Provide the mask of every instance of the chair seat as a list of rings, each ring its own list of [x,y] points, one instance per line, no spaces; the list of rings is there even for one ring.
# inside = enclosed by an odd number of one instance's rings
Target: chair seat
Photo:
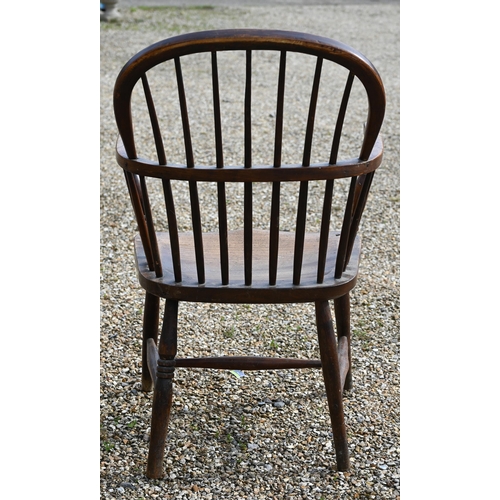
[[[158,232],[157,236],[163,271],[163,277],[156,277],[155,272],[149,269],[141,240],[138,235],[135,240],[136,262],[140,284],[149,292],[161,297],[185,301],[222,302],[239,303],[281,303],[304,302],[337,298],[345,294],[355,286],[360,256],[360,237],[356,238],[349,263],[341,278],[334,279],[334,271],[340,231],[330,233],[323,284],[317,284],[319,233],[307,233],[305,237],[302,269],[300,285],[293,285],[293,259],[295,240],[295,232],[280,232],[279,243],[277,282],[275,286],[269,285],[269,231],[253,229],[253,262],[252,285],[245,285],[244,279],[243,230],[228,232],[229,262],[229,285],[223,285],[221,280],[219,238],[218,233],[204,233],[203,238],[205,257],[205,284],[198,284],[193,234],[189,232],[179,234],[179,240],[181,257],[182,281],[176,283],[174,277],[169,232]]]

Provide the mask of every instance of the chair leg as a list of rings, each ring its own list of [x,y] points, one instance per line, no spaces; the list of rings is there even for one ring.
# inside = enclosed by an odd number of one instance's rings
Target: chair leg
[[[346,471],[350,468],[347,438],[344,420],[340,374],[337,350],[337,340],[334,333],[330,309],[328,301],[320,301],[315,303],[316,315],[316,320],[323,373],[331,420],[335,446],[337,463],[337,469],[340,471]]]
[[[344,390],[351,390],[353,385],[352,378],[351,341],[350,322],[350,297],[348,292],[346,295],[334,300],[334,306],[337,332],[338,338],[345,336],[347,339],[348,351],[349,369],[345,381]]]
[[[143,324],[142,349],[142,390],[148,392],[153,391],[153,381],[148,367],[147,356],[147,342],[150,337],[157,343],[159,319],[159,311],[160,299],[156,296],[146,292],[144,307]]]
[[[177,323],[178,301],[166,300],[164,319],[159,345],[159,354],[156,383],[154,389],[153,407],[152,412],[150,444],[146,476],[153,479],[161,478],[163,474],[163,460],[173,395],[173,381],[175,366],[175,358],[177,350]]]

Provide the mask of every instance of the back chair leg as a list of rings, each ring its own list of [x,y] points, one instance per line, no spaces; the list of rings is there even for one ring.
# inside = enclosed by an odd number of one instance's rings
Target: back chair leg
[[[172,404],[173,390],[173,381],[175,366],[175,358],[177,350],[177,325],[178,301],[166,300],[164,319],[159,345],[159,355],[157,371],[157,379],[155,384],[151,424],[151,430],[149,454],[146,474],[148,478],[157,479],[163,477],[163,459],[165,451],[165,445]]]
[[[144,307],[143,324],[142,349],[142,390],[148,392],[152,391],[154,384],[148,367],[147,354],[147,343],[149,338],[152,338],[156,344],[157,342],[159,319],[159,311],[160,299],[156,296],[146,292]]]
[[[347,438],[344,420],[339,364],[337,350],[337,342],[333,327],[330,309],[328,301],[320,301],[315,303],[316,315],[316,322],[317,326],[322,367],[333,432],[337,463],[337,467],[339,471],[346,471],[350,468]]]
[[[353,385],[352,377],[351,343],[350,320],[350,297],[348,292],[346,295],[334,300],[334,306],[336,325],[338,338],[343,337],[347,337],[349,369],[345,381],[344,390],[351,390]]]

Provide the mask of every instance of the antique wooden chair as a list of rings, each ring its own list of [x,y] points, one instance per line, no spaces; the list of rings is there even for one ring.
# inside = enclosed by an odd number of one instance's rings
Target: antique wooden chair
[[[332,425],[338,470],[349,470],[349,459],[341,392],[351,387],[350,318],[349,293],[356,283],[360,253],[360,241],[357,232],[375,170],[381,163],[383,147],[379,134],[385,111],[385,93],[379,74],[363,55],[342,43],[322,37],[293,32],[245,29],[200,32],[178,36],[156,43],[132,57],[119,74],[114,91],[114,110],[119,133],[116,157],[124,172],[138,227],[135,250],[138,279],[145,291],[143,334],[142,380],[143,390],[154,390],[147,477],[161,478],[166,437],[172,402],[174,369],[182,367],[253,370],[296,368],[322,368]],[[315,305],[320,360],[236,356],[176,359],[178,307],[180,301],[259,304],[311,302]],[[298,161],[287,165],[281,162],[287,124],[298,120],[293,112],[286,121],[284,110],[287,58],[294,54],[312,59],[311,71],[312,91],[306,98],[303,143]],[[273,115],[272,153],[266,162],[254,162],[251,154],[261,146],[252,144],[253,77],[252,60],[269,51],[277,58],[274,102],[266,104],[265,112]],[[242,166],[233,166],[225,163],[222,105],[224,101],[218,58],[229,51],[242,55],[241,110]],[[322,71],[327,64],[341,69],[345,74],[338,97],[327,90],[327,101],[339,101],[328,132],[328,155],[319,163],[311,162],[315,118]],[[177,88],[175,92],[180,129],[183,135],[183,159],[167,158],[169,134],[174,127],[173,119],[167,119],[166,131],[161,129],[162,115],[155,107],[159,101],[172,100],[172,92],[166,95],[158,84],[160,98],[154,103],[149,71],[170,64]],[[338,160],[348,103],[354,83],[360,87],[366,105],[359,126],[359,143],[353,156]],[[208,59],[210,102],[195,97],[188,101],[182,64],[195,54]],[[191,112],[198,105],[197,112],[208,113],[213,124],[214,164],[208,166],[195,161],[196,145],[192,132]],[[295,230],[283,231],[280,227],[280,189],[291,182],[297,185]],[[269,186],[272,195],[268,204],[270,222],[266,229],[254,227],[253,202],[260,192],[255,183]],[[210,183],[216,187],[217,223],[207,231],[203,223],[204,206],[200,206],[200,192]],[[242,185],[241,229],[228,227],[234,222],[228,215],[230,185]],[[335,179],[344,190],[343,208],[334,227],[331,216]],[[149,131],[143,128],[137,133],[133,109],[139,99],[144,99]],[[139,155],[136,136],[150,134],[156,157]],[[311,183],[319,183],[324,190],[322,206],[308,206],[308,191]],[[318,208],[318,230],[306,231],[307,213]],[[184,231],[177,221],[190,211],[192,230]],[[149,182],[160,185],[161,204],[153,201]],[[176,197],[189,196],[189,209],[180,214]],[[158,343],[160,298],[166,299],[163,323]],[[334,332],[329,301],[333,299],[337,336]],[[168,230],[157,230],[161,218]],[[327,89],[334,79],[329,77],[325,84]],[[241,130],[233,127],[228,133]]]

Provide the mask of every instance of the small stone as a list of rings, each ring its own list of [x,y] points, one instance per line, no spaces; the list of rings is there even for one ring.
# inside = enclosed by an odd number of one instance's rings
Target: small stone
[[[282,401],[277,401],[273,403],[273,406],[277,408],[283,408],[285,405],[286,404]]]
[[[133,484],[129,482],[122,482],[119,487],[131,489],[136,489],[136,486]]]

